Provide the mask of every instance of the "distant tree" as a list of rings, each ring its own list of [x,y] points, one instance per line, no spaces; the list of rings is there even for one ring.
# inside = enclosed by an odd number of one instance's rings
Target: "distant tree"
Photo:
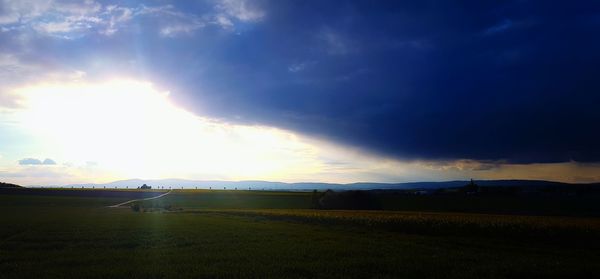
[[[311,201],[311,208],[315,209],[319,209],[320,207],[319,202],[319,198],[320,198],[317,190],[315,188],[312,192]]]
[[[479,188],[472,179],[471,179],[469,184],[463,187],[463,191],[468,194],[470,194],[478,192]]]

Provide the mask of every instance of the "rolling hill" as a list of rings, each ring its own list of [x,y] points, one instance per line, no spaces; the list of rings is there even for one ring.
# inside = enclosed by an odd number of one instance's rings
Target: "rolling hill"
[[[321,190],[329,189],[338,190],[353,190],[396,189],[400,190],[411,189],[428,189],[451,188],[461,187],[467,185],[469,181],[463,181],[425,182],[385,183],[359,182],[347,184],[312,182],[306,182],[292,183],[251,180],[245,181],[196,180],[176,179],[158,179],[154,180],[134,179],[121,180],[103,184],[80,184],[64,185],[61,187],[86,188],[116,188],[136,188],[144,184],[157,188],[162,188],[207,189],[224,189],[231,190],[235,189],[270,190],[305,191],[314,189]],[[476,180],[477,185],[487,187],[518,187],[522,188],[561,187],[589,185],[595,187],[599,186],[600,184],[577,184],[538,180]]]
[[[0,188],[20,188],[23,187],[15,184],[0,182]]]

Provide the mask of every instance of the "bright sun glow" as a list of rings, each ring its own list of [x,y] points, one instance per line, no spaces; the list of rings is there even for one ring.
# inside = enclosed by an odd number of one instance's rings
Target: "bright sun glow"
[[[320,166],[316,158],[318,151],[314,146],[304,142],[292,133],[267,127],[234,125],[199,117],[176,106],[168,99],[168,92],[159,92],[149,83],[124,80],[117,80],[98,84],[81,83],[61,84],[45,84],[19,89],[18,94],[23,97],[24,110],[22,120],[42,141],[49,149],[53,149],[59,159],[75,163],[94,162],[101,166],[109,166],[116,176],[153,178],[164,177],[188,177],[192,174],[204,174],[211,178],[236,179],[283,176],[291,172],[300,173],[314,172]]]
[[[180,108],[170,100],[168,92],[160,92],[150,83],[131,80],[114,80],[100,83],[83,82],[45,83],[12,89],[20,104],[18,108],[5,108],[2,112],[19,133],[26,137],[28,154],[19,153],[18,158],[51,158],[59,164],[44,166],[17,166],[0,170],[6,173],[16,172],[24,183],[41,182],[46,184],[88,182],[102,183],[120,179],[139,178],[149,179],[172,178],[211,180],[246,180],[350,182],[363,181],[435,180],[464,178],[465,174],[471,177],[511,177],[539,179],[551,177],[556,180],[567,180],[559,174],[570,173],[583,176],[595,172],[595,167],[573,169],[573,164],[566,163],[555,165],[511,165],[488,171],[478,170],[476,161],[469,164],[459,161],[440,165],[440,162],[404,162],[367,154],[343,146],[270,127],[233,124],[199,116]],[[543,175],[538,178],[530,173]]]

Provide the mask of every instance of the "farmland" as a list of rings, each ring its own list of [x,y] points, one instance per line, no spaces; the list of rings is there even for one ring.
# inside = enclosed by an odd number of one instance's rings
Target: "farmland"
[[[445,205],[439,205],[437,197],[393,197],[405,202],[383,210],[311,210],[311,193],[244,191],[179,190],[159,199],[139,202],[142,210],[135,212],[128,207],[106,208],[125,201],[160,194],[156,192],[97,190],[45,190],[0,193],[0,273],[3,278],[96,278],[119,277],[144,278],[320,278],[423,278],[512,278],[519,276],[554,278],[574,277],[585,278],[600,272],[600,243],[596,240],[600,232],[600,220],[592,213],[593,202],[566,199],[561,204],[584,204],[581,208],[568,210],[563,216],[556,216],[542,204],[527,208],[538,215],[516,214],[520,201],[513,201],[511,214],[499,214],[504,211],[493,203],[475,200],[469,202],[480,205],[471,210],[443,211],[444,207],[457,208],[454,204],[465,204],[446,197]]]

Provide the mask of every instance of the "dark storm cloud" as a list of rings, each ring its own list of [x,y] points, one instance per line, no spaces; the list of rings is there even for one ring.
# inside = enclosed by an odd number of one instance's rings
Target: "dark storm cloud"
[[[159,15],[134,17],[112,35],[100,35],[95,32],[69,40],[34,33],[29,36],[15,36],[18,30],[0,32],[0,50],[17,53],[20,62],[34,61],[43,65],[61,65],[67,68],[85,70],[88,78],[98,78],[106,73],[147,79],[172,92],[172,97],[181,105],[198,113],[231,121],[271,125],[322,137],[373,152],[404,159],[451,160],[459,159],[519,163],[576,161],[600,162],[600,57],[600,5],[595,1],[309,1],[252,1],[251,5],[233,5],[230,12],[212,8],[217,1],[181,1],[167,7],[169,11],[184,11],[183,18],[209,18],[203,27],[167,36],[159,32],[161,24],[182,24],[186,22],[171,22]],[[29,38],[26,53],[17,52],[23,42],[20,38]],[[225,21],[215,21],[223,16],[229,16],[231,26]],[[168,30],[189,30],[182,26]]]
[[[193,93],[203,102],[212,104],[208,112],[222,117],[267,123],[325,137],[375,152],[406,159],[469,159],[529,163],[533,162],[600,161],[600,111],[597,107],[600,103],[600,6],[594,1],[559,2],[541,1],[380,1],[305,1],[295,2],[273,1],[269,7],[269,16],[263,25],[222,43],[220,50],[204,61],[220,61],[200,77],[205,93]],[[311,67],[297,67],[309,63]]]

